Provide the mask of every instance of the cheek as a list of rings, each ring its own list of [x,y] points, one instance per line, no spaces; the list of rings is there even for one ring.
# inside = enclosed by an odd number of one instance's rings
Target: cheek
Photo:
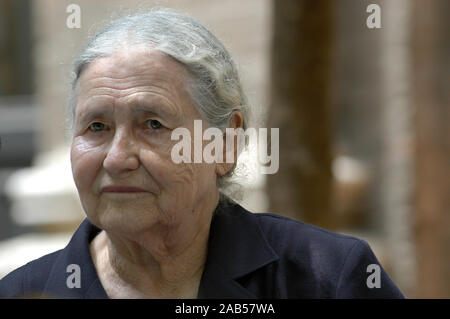
[[[75,183],[80,193],[80,194],[86,191],[92,192],[92,187],[103,162],[103,151],[97,147],[90,146],[88,143],[84,143],[81,139],[74,139],[71,148],[71,157],[72,171]]]
[[[192,174],[192,172],[186,168],[184,164],[176,165],[172,160],[170,156],[170,152],[164,152],[142,149],[140,155],[140,160],[145,169],[152,177],[158,185],[161,190],[171,189],[173,191],[177,184],[180,184],[184,180],[189,178]]]
[[[179,199],[189,197],[190,199],[203,189],[210,189],[213,185],[215,188],[215,168],[213,164],[197,163],[183,163],[177,164],[173,162],[170,156],[170,152],[162,154],[154,153],[150,151],[145,151],[141,153],[141,162],[158,185],[162,193],[172,198],[174,197]]]

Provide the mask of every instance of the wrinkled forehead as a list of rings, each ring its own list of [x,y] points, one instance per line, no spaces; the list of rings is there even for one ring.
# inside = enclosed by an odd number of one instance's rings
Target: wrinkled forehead
[[[91,62],[81,74],[77,84],[77,96],[86,98],[99,90],[96,89],[109,88],[121,92],[135,88],[155,85],[159,85],[173,92],[186,93],[187,85],[191,80],[191,76],[184,66],[166,54],[156,49],[134,48],[127,48],[119,51],[109,56],[103,57]]]

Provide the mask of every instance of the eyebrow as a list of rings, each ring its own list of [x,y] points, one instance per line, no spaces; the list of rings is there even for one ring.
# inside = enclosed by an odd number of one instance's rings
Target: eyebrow
[[[165,119],[170,120],[176,120],[181,116],[173,111],[166,103],[156,102],[151,102],[135,101],[137,102],[132,102],[130,106],[131,112],[135,113],[148,114],[153,116],[158,115]],[[88,122],[96,118],[100,118],[106,116],[111,115],[112,111],[112,107],[106,103],[104,104],[99,103],[98,105],[87,106],[87,109],[80,114],[79,119],[80,122]]]
[[[133,112],[148,114],[159,115],[167,119],[176,118],[177,114],[171,110],[169,110],[167,106],[162,106],[161,104],[157,103],[143,103],[141,102],[135,106],[131,106]]]
[[[86,110],[81,113],[78,118],[79,118],[79,122],[83,123],[84,122],[89,122],[94,119],[103,117],[106,113],[108,116],[111,112],[111,108],[102,106],[100,107],[90,107]]]

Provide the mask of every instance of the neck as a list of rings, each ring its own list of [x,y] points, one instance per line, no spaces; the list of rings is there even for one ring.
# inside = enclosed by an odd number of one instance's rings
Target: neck
[[[157,225],[143,233],[130,236],[103,231],[97,235],[91,243],[91,253],[102,283],[110,297],[136,296],[150,298],[196,298],[207,255],[207,249],[212,213],[201,218],[201,224],[192,223],[192,231],[189,230],[187,225],[172,226],[170,227]]]

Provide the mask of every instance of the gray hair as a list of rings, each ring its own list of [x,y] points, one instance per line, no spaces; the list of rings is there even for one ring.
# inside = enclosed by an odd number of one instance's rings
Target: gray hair
[[[72,85],[72,92],[69,104],[72,121],[75,117],[77,82],[84,69],[92,62],[101,57],[109,56],[125,47],[142,46],[156,49],[168,55],[183,65],[192,76],[193,83],[189,83],[188,90],[194,104],[205,121],[210,125],[225,130],[234,111],[240,111],[243,117],[243,130],[247,128],[250,113],[248,100],[243,91],[236,66],[230,54],[221,42],[204,26],[192,18],[168,9],[156,9],[149,12],[128,16],[117,20],[95,35],[75,61]],[[229,179],[235,170],[235,165],[226,176],[218,178],[218,187],[223,188],[230,185]]]

